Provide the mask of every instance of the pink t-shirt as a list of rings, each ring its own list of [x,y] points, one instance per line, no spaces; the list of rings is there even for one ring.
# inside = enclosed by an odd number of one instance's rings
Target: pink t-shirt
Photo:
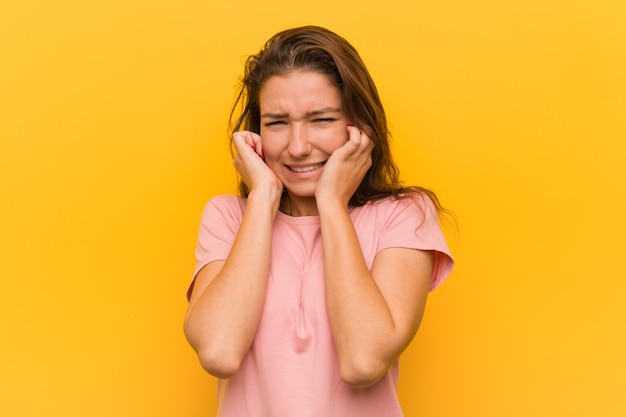
[[[397,361],[375,385],[359,390],[342,382],[339,376],[337,357],[328,320],[325,302],[323,252],[319,216],[292,217],[278,212],[274,223],[270,274],[263,313],[254,341],[237,374],[226,380],[220,380],[218,387],[219,417],[394,417],[403,416],[396,394],[398,373]],[[430,289],[437,287],[452,271],[453,261],[437,220],[437,215],[429,199],[386,199],[350,209],[350,215],[357,232],[367,266],[371,267],[377,253],[387,248],[400,247],[434,251],[435,259]],[[246,205],[246,199],[226,194],[210,200],[203,213],[196,252],[197,263],[194,275],[210,262],[226,259],[238,230]]]

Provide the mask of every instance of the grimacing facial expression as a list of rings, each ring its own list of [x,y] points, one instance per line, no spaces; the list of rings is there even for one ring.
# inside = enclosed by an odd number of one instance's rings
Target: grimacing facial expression
[[[294,197],[314,197],[315,187],[327,160],[334,151],[348,141],[347,120],[343,112],[341,93],[325,74],[309,71],[299,71],[281,75],[276,75],[269,78],[261,89],[259,98],[261,118],[260,134],[266,163],[282,182],[286,190]]]

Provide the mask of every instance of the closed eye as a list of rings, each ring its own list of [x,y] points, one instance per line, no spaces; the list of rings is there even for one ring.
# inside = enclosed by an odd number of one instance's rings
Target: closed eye
[[[286,124],[286,122],[281,120],[275,120],[277,121],[273,121],[265,123],[266,128],[267,127],[276,126],[283,124]]]
[[[317,118],[313,120],[313,122],[318,123],[329,123],[334,121],[337,119],[331,118]]]

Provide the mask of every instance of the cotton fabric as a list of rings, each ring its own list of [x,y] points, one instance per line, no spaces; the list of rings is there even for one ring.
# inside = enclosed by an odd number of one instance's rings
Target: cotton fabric
[[[401,417],[402,413],[397,397],[398,363],[394,363],[386,374],[373,386],[361,389],[354,388],[342,382],[339,376],[337,356],[327,316],[324,289],[324,270],[320,219],[316,216],[292,217],[278,211],[273,228],[271,262],[264,309],[255,339],[237,374],[228,379],[218,381],[218,417],[369,417]],[[350,209],[350,215],[360,242],[366,264],[370,269],[377,253],[385,249],[395,247],[434,251],[434,262],[430,290],[436,288],[451,273],[453,261],[438,222],[437,215],[432,202],[423,196],[401,199],[389,198]],[[210,199],[203,212],[196,251],[197,261],[194,276],[210,262],[227,259],[246,207],[246,200],[237,196],[226,195]]]

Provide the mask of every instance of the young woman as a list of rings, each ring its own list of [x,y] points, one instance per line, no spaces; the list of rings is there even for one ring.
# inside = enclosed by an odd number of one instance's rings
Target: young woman
[[[396,394],[399,357],[415,335],[423,313],[428,292],[444,281],[454,265],[437,220],[440,208],[434,193],[418,187],[403,188],[390,153],[386,117],[375,86],[356,50],[340,36],[324,28],[309,26],[283,31],[272,37],[257,55],[248,58],[241,90],[232,115],[234,165],[241,177],[240,196],[219,196],[210,200],[203,213],[196,252],[197,266],[188,294],[189,306],[185,321],[185,333],[206,371],[219,378],[219,416],[254,417],[352,417],[391,417],[403,415]]]

